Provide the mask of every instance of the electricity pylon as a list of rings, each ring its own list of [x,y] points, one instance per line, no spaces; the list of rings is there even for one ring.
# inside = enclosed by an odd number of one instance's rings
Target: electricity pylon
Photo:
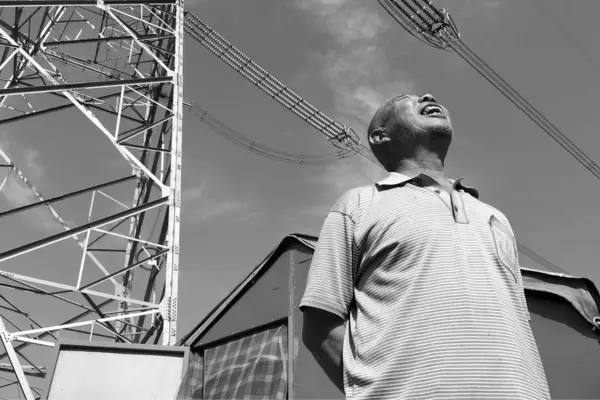
[[[6,171],[1,189],[12,201],[9,208],[1,211],[3,232],[8,232],[10,217],[31,215],[38,218],[41,208],[54,223],[44,227],[41,218],[37,227],[44,235],[0,249],[0,337],[6,351],[0,355],[0,370],[8,373],[9,384],[17,384],[28,400],[40,397],[43,390],[30,382],[45,376],[45,369],[28,352],[27,347],[53,348],[58,340],[58,331],[63,336],[133,343],[175,344],[176,332],[181,209],[183,46],[183,0],[152,0],[8,1],[0,2],[0,119],[0,130],[9,127],[16,134],[33,119],[42,127],[46,119],[59,113],[65,116],[61,141],[79,135],[104,138],[106,145],[103,151],[111,151],[116,158],[106,158],[109,179],[99,180],[93,176],[77,179],[89,183],[69,191],[43,196],[40,185],[26,175],[27,160],[18,160],[9,147],[0,152],[0,172]],[[78,150],[81,165],[94,158],[99,150],[92,145]],[[56,316],[63,316],[65,305],[79,310],[65,319],[55,321]],[[31,195],[15,201],[16,188],[30,190]],[[86,202],[85,217],[77,216],[82,201]],[[45,272],[49,267],[55,272],[51,277]],[[46,310],[44,315],[35,315],[40,308]]]

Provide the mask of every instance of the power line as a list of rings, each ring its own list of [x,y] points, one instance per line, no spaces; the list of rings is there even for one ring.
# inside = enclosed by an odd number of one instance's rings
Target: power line
[[[373,163],[379,165],[378,161],[368,148],[361,144],[358,136],[352,128],[343,125],[327,116],[266,71],[192,13],[186,11],[185,26],[185,32],[237,72],[280,104],[299,117],[314,128],[326,136],[332,145],[345,150],[350,149],[361,155]]]
[[[600,179],[600,169],[596,163],[572,142],[540,112],[536,109],[461,40],[458,28],[450,16],[445,10],[436,8],[429,0],[378,0],[388,13],[406,30],[412,35],[438,49],[453,50],[541,128],[584,166]],[[564,273],[562,269],[520,243],[517,244],[519,251],[552,272]]]
[[[591,57],[587,52],[567,30],[563,27],[558,18],[548,7],[544,6],[540,0],[533,0],[536,5],[544,11],[549,18],[554,24],[555,28],[572,44],[584,59],[585,59],[596,69],[600,71],[600,65],[597,60]]]
[[[596,177],[600,180],[600,168],[584,151],[579,148],[549,120],[510,85],[462,41],[458,29],[447,12],[436,7],[428,0],[377,0],[386,10],[402,27],[413,35],[421,35],[427,43],[436,48],[448,50],[453,50],[534,122]]]
[[[334,145],[336,136],[342,135],[350,129],[334,121],[319,111],[255,63],[192,13],[187,12],[186,17],[186,32],[192,36],[196,41],[204,46],[233,69],[275,100],[327,136]],[[372,152],[356,139],[342,141],[343,144],[370,161],[381,167]],[[521,244],[517,243],[519,250],[533,260],[538,262],[555,272],[564,272],[559,267],[551,263],[537,253]],[[442,44],[435,36],[429,36],[425,42],[436,46]],[[431,10],[427,10],[429,18],[435,18]]]
[[[192,114],[201,122],[207,126],[214,132],[235,144],[254,153],[273,160],[294,164],[311,165],[316,165],[328,163],[350,157],[356,154],[355,150],[339,150],[338,152],[318,155],[310,154],[302,154],[282,151],[262,144],[236,131],[225,124],[212,115],[198,104],[192,100],[186,100],[184,104]]]

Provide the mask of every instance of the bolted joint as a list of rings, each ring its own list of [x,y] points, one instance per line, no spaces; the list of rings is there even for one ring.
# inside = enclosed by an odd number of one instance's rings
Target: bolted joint
[[[181,208],[181,201],[182,195],[181,190],[177,190],[173,188],[173,189],[170,190],[169,195],[169,204],[177,208]]]
[[[14,338],[9,332],[4,331],[0,332],[0,333],[3,342],[6,343],[10,342],[14,340]]]
[[[159,306],[159,310],[162,318],[166,321],[176,321],[177,317],[177,299],[172,297],[165,297]]]
[[[127,288],[124,286],[118,286],[116,287],[115,288],[115,296],[125,299],[129,297]]]

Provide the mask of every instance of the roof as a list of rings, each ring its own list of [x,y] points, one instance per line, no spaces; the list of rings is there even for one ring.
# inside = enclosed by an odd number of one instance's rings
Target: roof
[[[523,246],[519,244],[519,253],[528,257],[526,258],[520,257],[521,270],[523,274],[525,290],[540,292],[559,296],[568,301],[589,323],[595,326],[600,326],[600,294],[592,281],[588,279],[570,275],[557,266]],[[245,278],[226,296],[187,334],[179,341],[179,345],[192,345],[206,329],[212,325],[244,291],[253,285],[285,251],[295,245],[300,244],[314,251],[319,238],[311,235],[296,233],[287,236],[260,262],[249,275]]]
[[[286,236],[253,270],[200,321],[190,332],[180,339],[179,345],[189,345],[193,344],[202,332],[206,330],[218,317],[224,313],[233,302],[248,288],[252,286],[257,278],[271,266],[281,255],[281,254],[294,245],[301,244],[310,249],[314,250],[319,237],[297,233]]]

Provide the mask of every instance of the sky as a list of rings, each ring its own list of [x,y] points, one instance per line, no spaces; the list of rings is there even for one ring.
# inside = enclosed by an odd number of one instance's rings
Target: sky
[[[363,134],[373,113],[382,101],[399,92],[430,93],[450,109],[456,134],[446,164],[449,177],[465,177],[465,183],[478,187],[482,200],[502,210],[511,221],[518,241],[567,271],[600,282],[595,238],[600,230],[600,214],[597,210],[600,187],[595,177],[454,53],[435,49],[415,40],[390,18],[377,2],[344,0],[244,1],[206,1],[186,2],[191,11],[273,75],[326,114]],[[374,183],[384,172],[357,157],[323,166],[288,165],[265,159],[224,140],[188,115],[185,120],[184,187],[184,212],[190,220],[183,229],[180,311],[180,329],[184,331],[198,321],[290,232],[318,234],[327,210],[344,191],[356,186]],[[577,8],[559,0],[541,0],[554,19],[535,1],[467,0],[437,0],[433,3],[448,10],[459,27],[463,41],[594,160],[600,160],[600,140],[598,136],[597,101],[600,77],[598,36],[600,30],[593,20],[600,8],[596,1],[577,0]],[[331,146],[316,132],[247,82],[201,46],[186,39],[185,96],[193,99],[230,127],[258,141],[283,150],[312,154],[330,152]]]
[[[345,0],[185,0],[187,8],[277,78],[329,116],[363,134],[375,109],[386,99],[401,92],[430,93],[451,111],[455,134],[446,163],[447,174],[479,189],[482,200],[500,209],[511,221],[518,241],[570,273],[600,283],[596,237],[600,231],[600,184],[593,176],[455,53],[432,48],[408,35],[375,1]],[[225,140],[189,114],[184,114],[183,196],[178,323],[178,337],[185,335],[289,233],[318,234],[327,212],[339,196],[353,187],[371,184],[385,175],[383,171],[358,156],[320,166],[286,164],[260,157]],[[600,160],[597,101],[600,82],[600,44],[596,39],[600,34],[595,18],[600,12],[600,3],[594,0],[580,0],[570,3],[559,0],[532,0],[432,0],[435,5],[448,9],[460,30],[462,40],[594,160]],[[184,56],[184,96],[195,101],[228,126],[263,144],[294,153],[323,154],[336,150],[321,135],[233,71],[190,37],[186,37]],[[63,114],[0,129],[0,146],[49,197],[102,181],[117,165],[123,167],[105,139],[76,114],[70,112],[67,126]],[[58,228],[41,212],[37,215],[23,214],[5,220],[0,232],[2,250],[45,235]],[[30,258],[36,274],[48,277],[64,277],[66,250]],[[2,210],[31,201],[27,192],[7,181],[0,198]],[[79,207],[61,210],[61,214],[74,221],[87,217],[85,202]],[[40,316],[41,322],[53,320],[58,310]]]

